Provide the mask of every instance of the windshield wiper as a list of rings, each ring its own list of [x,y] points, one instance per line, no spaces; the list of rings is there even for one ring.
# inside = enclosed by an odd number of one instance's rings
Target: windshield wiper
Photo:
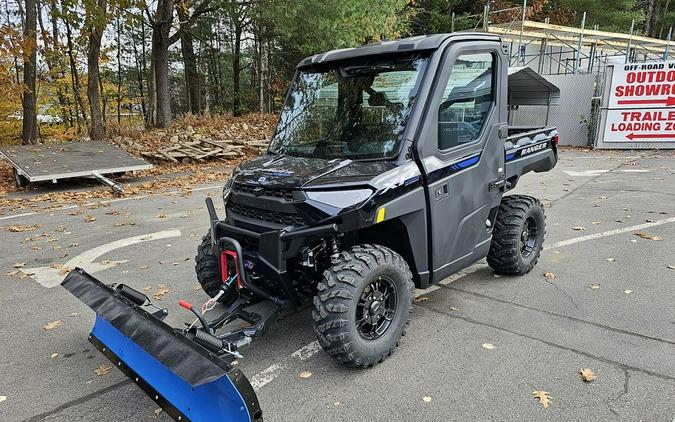
[[[381,72],[394,70],[394,66],[381,64],[379,65],[365,65],[345,66],[341,66],[340,70],[343,77],[353,76],[366,73],[377,73]]]

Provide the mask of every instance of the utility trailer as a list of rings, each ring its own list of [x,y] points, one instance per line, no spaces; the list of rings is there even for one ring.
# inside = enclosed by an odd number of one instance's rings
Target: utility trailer
[[[15,182],[18,187],[26,187],[31,183],[49,181],[55,183],[59,180],[75,178],[93,178],[110,187],[116,192],[122,192],[123,186],[105,176],[149,169],[154,166],[144,160],[134,157],[118,147],[105,142],[97,141],[77,142],[31,145],[10,146],[0,149],[0,158],[4,158],[12,165]]]
[[[536,101],[535,89],[526,96],[509,89],[508,47],[499,37],[482,33],[458,33],[415,37],[315,55],[300,61],[267,153],[238,166],[223,188],[224,215],[218,216],[211,198],[206,198],[210,226],[196,252],[196,276],[209,298],[200,308],[181,300],[180,305],[196,317],[186,328],[171,328],[162,321],[168,311],[155,307],[145,295],[125,285],[109,287],[77,268],[67,276],[62,285],[98,313],[90,340],[177,420],[262,420],[262,414],[255,393],[244,376],[230,363],[241,356],[243,348],[270,330],[280,313],[311,302],[315,332],[323,349],[343,365],[368,368],[388,358],[399,344],[410,317],[414,287],[425,288],[483,258],[497,273],[526,275],[536,264],[544,241],[545,225],[544,209],[538,199],[521,195],[506,195],[526,172],[545,172],[556,166],[558,134],[554,127],[509,127],[509,98]],[[546,86],[539,91],[550,105],[553,91]],[[265,301],[266,312],[254,312],[250,305]]]

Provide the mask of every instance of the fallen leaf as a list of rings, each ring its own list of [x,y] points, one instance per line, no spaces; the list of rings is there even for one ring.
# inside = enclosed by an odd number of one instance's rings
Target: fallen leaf
[[[430,299],[428,297],[424,296],[420,296],[414,299],[415,304],[416,303],[421,303],[426,302]]]
[[[585,231],[586,229],[585,227],[581,226],[580,226],[573,227],[573,230],[578,231]]]
[[[74,317],[79,315],[79,313],[75,312],[73,313],[72,313],[68,316],[70,317]]]
[[[87,215],[85,218],[85,222],[88,223],[92,223],[90,222],[96,221],[96,219],[95,217],[91,215]]]
[[[485,350],[486,349],[490,350],[494,349],[494,345],[490,343],[486,343],[482,344],[482,346]]]
[[[595,290],[600,289],[600,284],[592,284],[591,283],[590,288]]]
[[[335,403],[334,401],[334,406],[338,406],[342,404],[338,401],[336,401]]]
[[[0,396],[0,402],[2,402],[6,400],[7,400],[7,396]]]
[[[53,353],[50,355],[50,359],[51,357],[52,359],[58,357],[59,355],[59,353]]]
[[[107,365],[104,363],[100,365],[99,366],[99,367],[94,370],[95,373],[100,376],[107,374],[112,368],[112,367]]]
[[[152,288],[152,286],[146,286],[142,289],[146,292],[149,292]]]
[[[157,218],[162,219],[167,217],[167,215],[163,213],[161,215],[160,213],[157,217]]]
[[[73,243],[69,246],[71,247],[75,247],[79,246],[79,243]]]
[[[430,403],[432,400],[432,398],[428,396],[426,396],[421,399],[426,403]]]
[[[155,409],[153,413],[155,417],[159,416],[162,412],[163,410],[162,408],[159,408]]]
[[[602,223],[599,221],[592,221],[591,224],[593,225],[597,225]]]
[[[667,265],[667,268],[673,270],[675,270],[675,266],[673,265]]]
[[[158,284],[159,290],[153,295],[153,299],[156,300],[161,300],[162,296],[169,292],[169,290],[165,285],[161,284],[159,286]]]
[[[660,241],[664,239],[663,238],[659,236],[651,235],[641,232],[639,232],[634,234],[644,239],[656,241]]]
[[[299,377],[305,379],[306,379],[310,378],[313,374],[311,372],[307,371],[303,371],[299,373]]]
[[[550,272],[546,272],[545,274],[544,272],[544,277],[548,280],[552,281],[556,279],[556,275],[554,273]]]
[[[8,272],[5,274],[8,276],[15,276],[21,273],[23,271],[19,270],[16,270]]]
[[[452,306],[450,308],[449,306],[449,311],[460,311],[460,308]]]
[[[24,262],[18,262],[13,265],[13,268],[20,268],[24,267],[26,263]]]
[[[550,404],[550,395],[548,392],[541,390],[536,390],[531,393],[533,394],[535,399],[538,399],[539,403],[543,406],[541,407],[547,408]]]
[[[625,289],[624,292],[627,295],[632,293],[634,292],[630,289]]]
[[[596,379],[598,377],[597,376],[594,371],[593,371],[589,368],[581,368],[580,372],[580,376],[582,380],[586,382],[590,382]]]
[[[66,267],[62,267],[58,272],[59,275],[62,276],[66,275],[67,274],[71,271],[71,269]]]
[[[55,320],[57,321],[50,322],[47,324],[43,326],[44,330],[52,330],[57,328],[63,324],[61,320]]]
[[[615,260],[615,258],[613,258],[609,257],[611,258],[606,258],[606,261],[609,262],[614,262]]]
[[[42,227],[43,226],[39,224],[35,224],[33,225],[12,225],[7,227],[7,231],[12,232],[21,232],[34,231],[38,228]]]

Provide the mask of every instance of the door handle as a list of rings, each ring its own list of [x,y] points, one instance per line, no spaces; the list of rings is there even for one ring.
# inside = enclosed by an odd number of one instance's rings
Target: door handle
[[[438,201],[448,196],[449,192],[449,186],[447,182],[434,188],[434,201]]]

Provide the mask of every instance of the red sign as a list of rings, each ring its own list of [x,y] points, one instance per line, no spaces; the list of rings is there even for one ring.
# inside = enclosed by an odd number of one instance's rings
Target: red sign
[[[661,62],[656,63],[628,64],[614,67],[606,121],[604,142],[675,142],[675,62]]]

